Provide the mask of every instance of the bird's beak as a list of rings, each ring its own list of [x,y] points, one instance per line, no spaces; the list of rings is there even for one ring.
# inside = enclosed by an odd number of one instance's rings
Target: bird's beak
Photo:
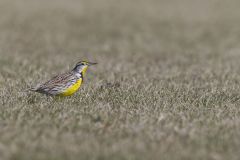
[[[88,62],[88,66],[95,65],[98,63]]]

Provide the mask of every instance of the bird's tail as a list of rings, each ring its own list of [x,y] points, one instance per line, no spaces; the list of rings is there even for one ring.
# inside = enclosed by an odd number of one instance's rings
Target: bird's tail
[[[38,86],[31,87],[25,90],[27,93],[27,91],[31,91],[36,92],[38,89],[40,85],[36,85]]]
[[[33,91],[33,92],[37,90],[37,88],[35,87],[30,87],[32,88],[28,88],[24,90],[22,90],[22,92],[26,92]]]
[[[27,89],[29,90],[27,91],[36,91],[37,89],[37,87],[32,87]]]

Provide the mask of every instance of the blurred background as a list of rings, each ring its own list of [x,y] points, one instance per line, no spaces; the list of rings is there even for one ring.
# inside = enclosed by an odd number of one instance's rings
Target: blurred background
[[[236,49],[238,44],[238,21],[239,15],[237,1],[232,0],[227,2],[215,0],[206,1],[185,0],[181,1],[173,0],[151,0],[147,1],[139,0],[128,1],[106,0],[95,1],[91,0],[70,1],[58,0],[45,1],[11,0],[12,1],[1,0],[0,4],[1,44],[1,59],[7,58],[11,57],[12,61],[28,59],[30,61],[34,60],[34,64],[39,63],[44,66],[56,62],[60,65],[64,65],[72,63],[78,59],[91,59],[105,62],[108,57],[108,63],[115,61],[141,61],[165,61],[167,53],[182,59],[188,59],[183,56],[191,56],[197,58],[207,56],[214,56],[218,57],[220,53],[216,53],[208,54],[213,49],[222,52],[227,49]]]
[[[204,159],[239,159],[239,151],[240,145],[239,136],[240,130],[239,119],[240,111],[239,106],[240,40],[240,13],[239,9],[240,1],[234,0],[82,0],[0,0],[0,151],[0,159],[75,159],[81,158],[90,159],[153,159]],[[98,66],[91,68],[84,85],[79,93],[73,97],[62,101],[53,102],[46,98],[35,94],[25,95],[20,92],[30,86],[48,79],[54,74],[71,69],[80,60],[86,60],[98,62]]]

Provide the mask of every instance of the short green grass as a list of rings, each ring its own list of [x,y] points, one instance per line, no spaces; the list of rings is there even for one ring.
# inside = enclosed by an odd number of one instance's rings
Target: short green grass
[[[0,160],[77,160],[81,159],[92,160],[145,160],[149,159],[182,160],[204,160],[208,159],[217,160],[238,160],[240,155],[240,21],[239,1],[235,0],[224,1],[212,0],[120,0],[53,0],[49,1],[25,0],[0,0]],[[23,92],[29,87],[50,78],[55,74],[66,71],[72,68],[78,60],[91,60],[100,64],[90,68],[82,88],[72,97],[52,99],[37,93]]]

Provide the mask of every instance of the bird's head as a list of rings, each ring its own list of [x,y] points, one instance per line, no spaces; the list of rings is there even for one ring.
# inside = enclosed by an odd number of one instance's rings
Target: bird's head
[[[82,73],[83,77],[84,76],[87,70],[88,66],[94,65],[98,63],[94,63],[86,61],[79,61],[74,68],[73,71],[80,73]]]

